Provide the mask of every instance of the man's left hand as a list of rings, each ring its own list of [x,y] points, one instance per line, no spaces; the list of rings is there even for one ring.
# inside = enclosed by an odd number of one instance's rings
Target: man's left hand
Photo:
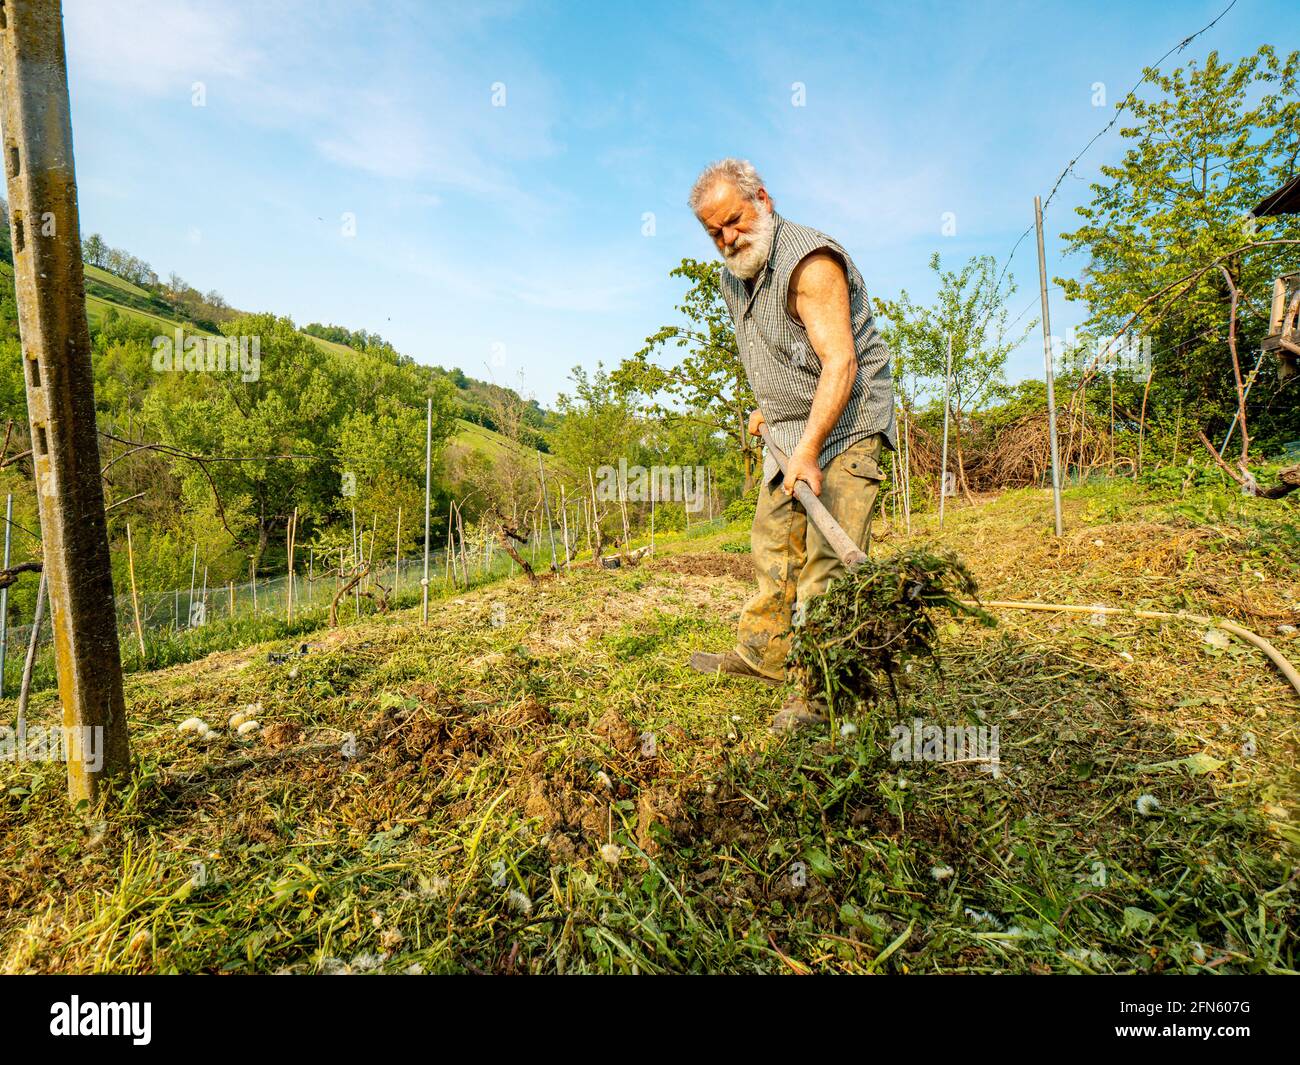
[[[808,484],[814,494],[819,496],[822,488],[822,472],[817,460],[818,456],[810,453],[801,447],[796,447],[788,458],[786,474],[783,480],[782,487],[788,497],[793,495],[795,483],[801,479]]]

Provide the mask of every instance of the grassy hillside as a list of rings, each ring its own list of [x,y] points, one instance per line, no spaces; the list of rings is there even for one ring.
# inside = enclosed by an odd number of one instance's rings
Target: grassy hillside
[[[136,773],[119,799],[77,816],[67,812],[60,765],[0,764],[0,860],[8,871],[0,901],[0,967],[7,971],[562,971],[965,972],[1294,971],[1299,903],[1296,874],[1299,698],[1253,648],[1177,623],[1002,612],[996,629],[951,621],[940,630],[941,672],[914,669],[899,703],[841,729],[774,737],[767,725],[788,692],[685,670],[691,649],[727,647],[752,581],[744,527],[663,542],[658,557],[633,570],[576,569],[533,588],[522,578],[439,600],[426,627],[415,611],[307,637],[308,653],[285,663],[267,658],[286,644],[257,646],[127,681]],[[1065,538],[1050,536],[1050,497],[1027,490],[950,514],[941,540],[960,549],[989,597],[1189,609],[1238,619],[1300,660],[1297,506],[1213,495],[1153,496],[1120,486],[1067,492]],[[999,777],[966,763],[890,762],[889,725],[916,719],[1000,727]],[[263,726],[256,738],[233,737],[226,718],[247,706]],[[176,726],[196,713],[220,732],[213,742],[193,743]],[[878,526],[877,552],[909,542],[886,523]],[[32,722],[54,718],[52,693],[36,697]],[[915,542],[937,534],[929,518],[915,523]]]
[[[92,330],[99,326],[105,314],[111,309],[129,317],[151,323],[163,334],[170,335],[174,329],[183,324],[188,334],[208,332],[190,323],[182,323],[171,315],[166,303],[145,290],[103,269],[87,264],[85,268],[87,316]],[[496,459],[504,450],[517,446],[495,431],[462,418],[458,420],[458,429],[453,440]],[[321,349],[346,358],[353,350],[342,343],[304,333]],[[7,264],[0,264],[10,274],[13,269]],[[533,448],[526,448],[530,455],[535,453]]]
[[[536,463],[537,450],[523,444],[519,444],[492,430],[460,417],[457,421],[457,430],[453,438],[454,442],[481,453],[496,461],[509,451],[525,453],[532,468]],[[554,457],[544,453],[543,457],[548,467],[554,463]]]

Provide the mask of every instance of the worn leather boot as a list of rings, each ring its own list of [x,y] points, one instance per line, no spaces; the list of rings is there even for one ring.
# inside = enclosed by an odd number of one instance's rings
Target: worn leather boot
[[[721,673],[731,676],[754,680],[773,686],[780,685],[781,681],[767,676],[756,671],[733,649],[723,653],[694,652],[691,656],[688,663],[691,668],[704,673]]]

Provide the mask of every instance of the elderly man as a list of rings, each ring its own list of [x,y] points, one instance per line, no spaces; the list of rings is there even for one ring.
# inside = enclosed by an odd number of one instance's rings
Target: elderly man
[[[774,441],[790,458],[784,480],[771,454],[766,456],[750,541],[759,588],[742,610],[737,647],[722,654],[695,653],[692,668],[774,683],[783,681],[792,620],[797,607],[824,591],[843,565],[792,495],[794,482],[804,480],[854,541],[867,551],[872,517],[883,476],[880,465],[883,447],[895,448],[894,410],[888,348],[875,326],[873,311],[862,277],[844,248],[826,235],[780,217],[752,164],[729,158],[706,167],[689,196],[692,209],[723,257],[722,290],[732,317],[739,354],[759,407],[749,418],[749,432],[756,435],[765,421]]]

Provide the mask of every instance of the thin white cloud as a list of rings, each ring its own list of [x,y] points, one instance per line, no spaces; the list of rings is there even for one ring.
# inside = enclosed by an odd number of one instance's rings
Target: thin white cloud
[[[64,25],[70,69],[73,76],[118,89],[154,96],[174,95],[188,98],[194,82],[217,78],[228,81],[244,79],[264,61],[260,50],[250,39],[240,12],[230,6],[199,3],[195,0],[64,0]]]
[[[367,33],[355,31],[359,14],[353,4],[242,5],[198,0],[66,0],[65,23],[73,75],[97,89],[156,98],[170,96],[188,102],[193,82],[205,82],[208,107],[254,125],[283,131],[332,164],[385,179],[422,183],[425,196],[460,190],[524,219],[544,209],[545,202],[515,170],[559,151],[552,134],[553,97],[547,81],[523,52],[481,52],[483,23],[510,15],[509,6],[444,17],[421,5],[382,5],[374,10],[384,18],[363,19]],[[507,82],[507,107],[491,107],[491,79],[480,71],[487,63]]]

